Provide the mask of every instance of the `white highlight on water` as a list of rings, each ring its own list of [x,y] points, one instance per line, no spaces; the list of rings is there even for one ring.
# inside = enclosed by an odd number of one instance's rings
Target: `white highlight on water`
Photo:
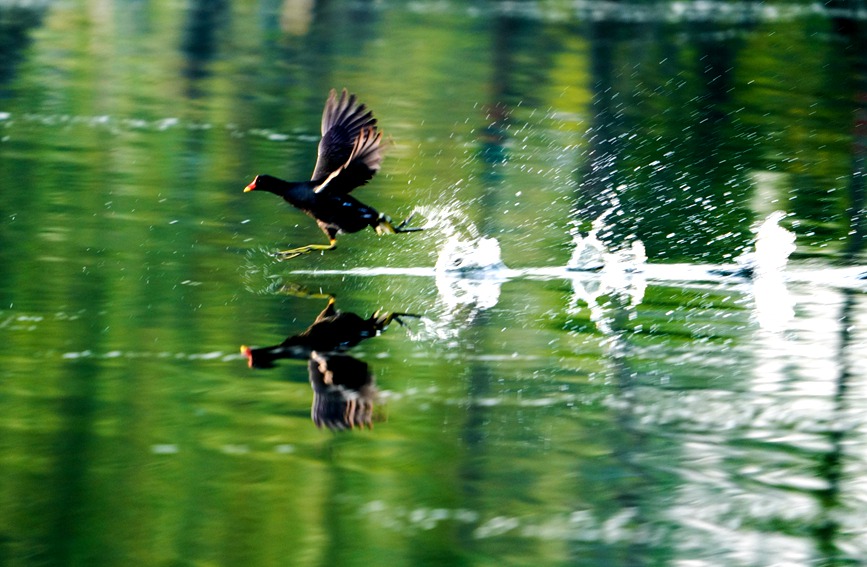
[[[606,219],[619,208],[619,204],[615,204],[600,215],[592,224],[592,228],[586,236],[574,229],[573,234],[573,241],[574,247],[572,256],[567,264],[567,269],[577,271],[593,271],[604,269],[631,272],[641,271],[647,259],[645,248],[643,242],[637,239],[633,240],[628,248],[617,250],[611,250],[599,240],[598,235],[607,228]]]
[[[744,269],[751,271],[753,278],[752,291],[755,303],[755,312],[756,320],[763,329],[774,332],[784,331],[795,317],[795,304],[787,288],[785,270],[790,255],[795,249],[795,234],[780,226],[779,222],[786,218],[786,212],[774,211],[755,229],[756,237],[754,251],[747,251],[735,260]]]
[[[779,222],[786,218],[786,212],[776,211],[769,215],[754,231],[756,235],[754,250],[743,253],[735,260],[739,265],[752,271],[756,274],[779,274],[786,266],[790,255],[795,249],[795,234],[780,226]]]
[[[501,284],[508,278],[502,273],[507,269],[502,260],[500,245],[496,238],[482,236],[476,226],[457,205],[437,207],[418,207],[415,212],[427,219],[424,228],[433,239],[442,239],[438,249],[434,272],[441,314],[435,319],[423,318],[428,334],[444,339],[455,339],[460,331],[470,325],[481,311],[494,307],[499,300]]]
[[[439,253],[435,267],[437,274],[449,272],[461,272],[504,269],[499,242],[495,238],[483,237],[470,240],[466,240],[457,234],[453,234],[446,241]]]
[[[591,230],[586,236],[575,230],[573,234],[574,247],[572,256],[567,264],[566,269],[576,274],[572,279],[573,294],[568,308],[570,312],[580,311],[580,303],[585,303],[590,312],[590,317],[599,330],[611,334],[615,329],[613,323],[616,309],[635,308],[643,299],[647,283],[643,274],[647,258],[643,242],[635,238],[628,247],[618,250],[610,250],[597,236],[607,228],[606,219],[619,208],[619,204],[615,204],[593,221]],[[590,273],[599,273],[590,278]]]

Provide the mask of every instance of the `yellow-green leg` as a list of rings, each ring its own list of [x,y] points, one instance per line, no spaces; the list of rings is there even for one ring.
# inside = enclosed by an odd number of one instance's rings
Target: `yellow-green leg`
[[[396,226],[393,225],[393,221],[386,214],[381,214],[379,220],[379,224],[374,228],[378,235],[386,234],[391,234],[411,232],[416,232],[424,230],[423,228],[409,227],[405,226],[412,220],[414,213]]]
[[[332,250],[336,248],[336,239],[331,239],[329,245],[319,244],[312,244],[297,248],[277,252],[275,255],[279,260],[288,260],[304,254],[319,250],[320,251]]]
[[[329,305],[333,304],[335,297],[333,294],[323,292],[321,289],[317,292],[311,291],[309,287],[293,282],[288,282],[283,284],[279,291],[285,294],[295,297],[317,299],[329,299]]]
[[[381,331],[385,330],[392,321],[396,321],[399,325],[404,326],[405,324],[400,317],[420,318],[422,316],[409,313],[387,312],[376,311],[371,317],[377,330]]]

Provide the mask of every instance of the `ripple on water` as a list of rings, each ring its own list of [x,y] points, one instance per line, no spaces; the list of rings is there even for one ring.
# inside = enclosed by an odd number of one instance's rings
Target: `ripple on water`
[[[218,361],[223,362],[232,362],[245,359],[244,355],[237,353],[226,353],[222,351],[213,351],[198,353],[191,353],[160,351],[128,351],[114,350],[103,352],[95,352],[88,349],[80,351],[73,351],[62,353],[61,358],[65,360],[94,359],[157,359]]]
[[[313,137],[306,133],[286,133],[264,128],[253,128],[243,129],[235,123],[220,124],[186,121],[174,116],[151,119],[146,119],[135,117],[121,117],[106,115],[78,115],[39,113],[24,113],[17,115],[3,111],[0,115],[0,121],[5,122],[5,131],[14,137],[17,124],[35,125],[50,128],[63,128],[78,127],[104,130],[116,134],[141,131],[164,132],[175,130],[199,131],[217,129],[223,129],[231,136],[237,138],[243,137],[260,138],[274,142],[285,142],[291,140],[302,142],[308,142],[313,139],[318,141],[318,137]]]

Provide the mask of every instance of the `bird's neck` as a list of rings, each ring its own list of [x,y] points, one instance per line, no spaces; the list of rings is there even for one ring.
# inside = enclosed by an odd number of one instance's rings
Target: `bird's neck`
[[[290,182],[275,178],[274,178],[266,185],[261,187],[261,189],[279,196],[284,196],[299,192],[308,182]]]
[[[282,197],[287,201],[296,206],[304,206],[313,196],[313,187],[310,181],[298,182],[290,182],[282,181],[268,190]]]

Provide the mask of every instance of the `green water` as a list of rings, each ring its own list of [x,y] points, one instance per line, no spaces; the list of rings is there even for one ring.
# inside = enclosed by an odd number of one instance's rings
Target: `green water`
[[[867,78],[864,4],[672,2],[230,1],[0,2],[0,496],[0,566],[176,565],[666,565],[859,565],[867,555],[867,373],[867,285],[854,277],[863,265]],[[277,263],[270,252],[326,240],[313,222],[272,195],[241,192],[258,172],[303,180],[314,167],[322,106],[330,88],[352,89],[373,110],[391,143],[380,174],[354,195],[398,220],[413,212],[426,233],[378,236],[371,231],[338,237],[338,250]],[[251,369],[238,347],[274,345],[310,326],[331,296],[339,310],[366,318],[379,311],[414,314],[344,353],[367,365],[377,390],[370,427],[338,432],[313,425],[308,360],[283,359],[270,369]],[[754,244],[756,224],[778,209],[798,244],[785,273],[754,281],[702,273],[704,264],[729,263]],[[643,240],[650,265],[645,274],[566,273],[576,228],[585,231],[608,209],[600,239],[614,251]],[[497,239],[508,274],[435,276],[432,269],[450,240],[477,242],[482,237]]]

